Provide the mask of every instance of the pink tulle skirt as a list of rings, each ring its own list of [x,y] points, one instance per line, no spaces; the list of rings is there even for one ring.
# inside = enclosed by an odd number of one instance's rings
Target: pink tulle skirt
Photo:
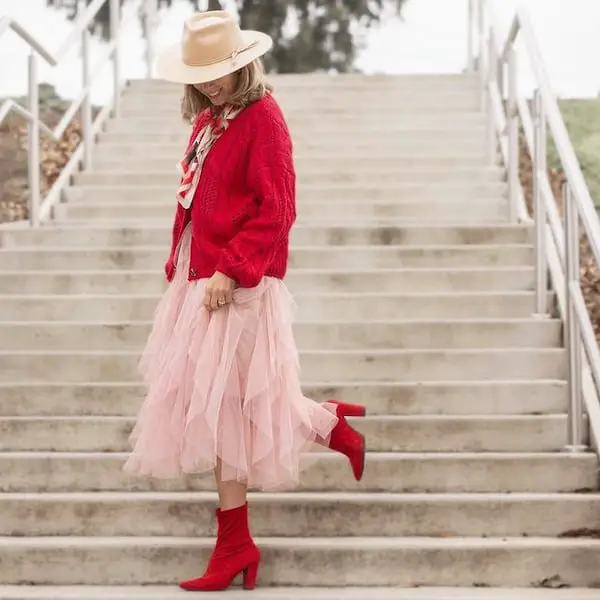
[[[295,304],[283,281],[266,277],[256,288],[235,290],[233,304],[210,313],[203,306],[205,280],[187,281],[191,232],[189,226],[181,241],[176,273],[156,310],[155,321],[140,363],[141,372],[148,387],[148,392],[130,439],[133,449],[124,469],[136,475],[163,478],[212,471],[220,458],[222,481],[236,480],[266,491],[290,489],[298,485],[301,454],[308,451],[314,442],[326,445],[337,418],[331,410],[302,395],[299,379],[299,364],[292,326]]]

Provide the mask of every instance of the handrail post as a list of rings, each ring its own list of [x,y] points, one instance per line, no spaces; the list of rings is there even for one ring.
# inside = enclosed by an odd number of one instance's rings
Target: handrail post
[[[568,355],[568,390],[569,398],[568,421],[568,440],[565,449],[570,452],[580,452],[585,451],[583,421],[582,378],[582,367],[583,361],[580,329],[573,298],[574,292],[579,290],[579,214],[573,198],[569,182],[564,182],[563,187],[563,202],[565,229],[565,253],[566,257],[565,288],[566,311],[565,318],[565,344]]]
[[[40,204],[41,200],[40,195],[40,118],[37,56],[33,48],[29,54],[28,63],[28,108],[31,114],[31,119],[28,126],[28,174],[29,192],[30,196],[29,201],[29,219],[32,226],[37,228],[40,224]]]
[[[90,33],[88,28],[85,28],[82,33],[82,80],[84,88],[88,90],[85,98],[82,104],[82,139],[84,151],[83,158],[83,165],[86,170],[91,170],[93,161],[93,143],[94,143],[92,131],[92,115],[90,69]]]
[[[508,163],[508,189],[509,193],[508,206],[508,215],[510,223],[517,221],[520,182],[519,177],[519,118],[517,98],[518,90],[517,67],[517,59],[515,47],[513,45],[508,54]]]
[[[144,0],[142,9],[143,11],[143,22],[144,34],[147,45],[146,51],[147,71],[147,78],[151,79],[153,75],[153,68],[155,57],[155,41],[157,18],[157,0]]]
[[[497,65],[497,79],[496,79],[499,91],[500,91],[501,98],[504,98],[505,82],[505,68],[506,66],[505,61],[502,56],[498,53],[498,49],[495,50],[498,56]]]
[[[535,314],[540,317],[548,315],[548,282],[546,236],[547,212],[545,201],[541,189],[541,183],[547,172],[547,145],[546,122],[543,103],[540,90],[536,89],[534,96],[534,148],[532,164],[533,188],[533,214],[535,229],[535,270],[536,274],[535,297]]]
[[[120,81],[121,77],[120,70],[120,0],[110,0],[109,4],[110,14],[110,38],[115,42],[115,46],[113,56],[113,116],[118,117],[120,114]]]
[[[484,86],[487,78],[487,66],[485,58],[487,48],[486,43],[485,18],[485,0],[477,0],[478,12],[477,17],[478,39],[478,67],[482,86]]]
[[[486,131],[487,159],[489,164],[495,164],[498,147],[492,102],[491,89],[497,80],[498,74],[498,55],[493,32],[491,30],[488,40],[488,66],[487,81],[484,90],[485,107],[487,126]]]
[[[475,13],[475,0],[468,0],[467,17],[468,21],[467,32],[467,70],[469,73],[473,73],[475,69],[474,42],[473,44],[473,29]]]

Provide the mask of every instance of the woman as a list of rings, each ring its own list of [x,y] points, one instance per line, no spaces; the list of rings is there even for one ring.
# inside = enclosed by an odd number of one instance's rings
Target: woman
[[[204,576],[180,584],[186,590],[223,590],[230,586],[235,576],[243,572],[244,588],[254,589],[261,555],[249,532],[246,495],[248,486],[264,490],[290,489],[298,484],[300,456],[312,441],[347,455],[357,481],[363,476],[365,439],[347,424],[344,416],[365,414],[364,407],[330,401],[321,405],[303,396],[299,385],[298,358],[292,331],[293,301],[282,280],[286,272],[290,229],[295,219],[295,177],[290,136],[283,116],[264,79],[260,58],[273,44],[266,34],[240,30],[234,18],[223,10],[194,14],[186,23],[181,44],[160,54],[156,67],[161,78],[184,84],[183,116],[193,121],[192,134],[182,163],[170,257],[164,268],[170,284],[157,309],[154,324],[140,365],[149,389],[131,438],[133,451],[124,469],[136,474],[163,478],[214,470],[219,499],[217,542]]]

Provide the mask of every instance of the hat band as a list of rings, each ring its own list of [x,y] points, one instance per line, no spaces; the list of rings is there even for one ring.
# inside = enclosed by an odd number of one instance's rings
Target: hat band
[[[213,60],[208,62],[196,63],[191,63],[187,61],[183,61],[187,66],[194,67],[202,67],[211,66],[227,60],[231,60],[233,66],[235,67],[238,56],[243,53],[253,48],[259,44],[258,40],[255,40],[248,45],[242,48],[236,49],[231,52],[227,55]]]

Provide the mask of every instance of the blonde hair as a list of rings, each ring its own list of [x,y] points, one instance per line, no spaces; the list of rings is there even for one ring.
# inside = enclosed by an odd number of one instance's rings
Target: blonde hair
[[[237,79],[234,91],[229,101],[231,105],[243,107],[263,98],[265,94],[273,91],[273,87],[267,82],[263,65],[261,59],[257,59],[235,72]],[[192,85],[185,85],[183,98],[181,102],[181,111],[183,119],[192,123],[199,114],[213,105],[209,99]]]

